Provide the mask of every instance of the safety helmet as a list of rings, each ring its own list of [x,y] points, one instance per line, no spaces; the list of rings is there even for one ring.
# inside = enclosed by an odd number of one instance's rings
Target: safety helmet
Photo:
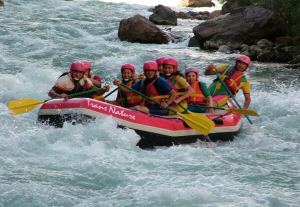
[[[156,59],[156,63],[159,65],[162,65],[164,60],[166,57],[159,57]]]
[[[248,67],[251,63],[251,61],[250,57],[249,57],[245,55],[239,55],[236,59],[236,61],[239,61],[244,63],[248,65]]]
[[[163,65],[172,65],[174,69],[174,71],[175,73],[178,69],[178,63],[177,59],[173,58],[165,58],[163,61]]]
[[[84,66],[87,71],[91,71],[92,70],[92,66],[91,61],[85,60],[80,61],[82,62]]]
[[[78,72],[82,72],[83,73],[87,71],[85,65],[80,61],[77,61],[73,62],[70,66],[70,71],[72,72],[76,72],[74,71]]]
[[[185,76],[189,75],[188,74],[188,73],[193,72],[195,73],[197,78],[199,77],[199,72],[198,68],[194,67],[189,67],[191,68],[187,68],[185,71]]]
[[[127,63],[125,65],[124,63],[121,67],[121,72],[122,72],[126,69],[130,69],[128,70],[132,71],[133,75],[135,73],[135,69],[136,70],[134,65]]]
[[[158,71],[158,66],[156,62],[154,61],[146,61],[143,66],[143,70],[146,71]]]

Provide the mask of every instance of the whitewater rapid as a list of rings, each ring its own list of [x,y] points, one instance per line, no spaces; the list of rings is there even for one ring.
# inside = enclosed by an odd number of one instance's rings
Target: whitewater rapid
[[[199,23],[197,20],[179,20],[179,27],[160,27],[164,29],[169,28],[185,36],[182,42],[162,45],[121,42],[117,36],[118,26],[121,19],[130,17],[138,13],[147,17],[151,14],[147,5],[143,5],[85,0],[68,1],[54,0],[43,1],[37,0],[13,0],[6,1],[5,7],[0,9],[0,175],[0,206],[165,206],[206,206],[256,206],[288,206],[297,207],[300,202],[300,140],[300,100],[299,71],[287,68],[286,65],[271,63],[266,64],[254,62],[247,74],[250,78],[252,85],[251,95],[252,99],[251,107],[262,115],[256,118],[252,117],[254,124],[250,125],[245,118],[241,133],[230,143],[206,145],[185,145],[166,148],[162,147],[151,151],[142,150],[135,146],[140,137],[132,130],[119,129],[111,118],[100,120],[84,125],[75,125],[67,124],[61,129],[40,127],[36,124],[37,110],[18,116],[11,116],[5,106],[9,100],[28,97],[38,99],[47,99],[47,93],[61,73],[68,70],[69,64],[75,59],[88,59],[92,61],[95,73],[100,74],[106,83],[113,87],[112,80],[119,76],[120,66],[124,63],[133,63],[141,73],[143,62],[164,55],[177,57],[180,61],[180,68],[195,66],[200,68],[201,78],[208,82],[212,80],[203,76],[204,69],[210,63],[233,63],[235,55],[202,51],[197,48],[187,48],[188,38],[192,36],[191,28]],[[241,93],[237,98],[240,103],[243,99]]]

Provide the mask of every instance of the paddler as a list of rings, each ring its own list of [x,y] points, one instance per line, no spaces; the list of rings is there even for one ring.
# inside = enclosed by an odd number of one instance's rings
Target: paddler
[[[163,76],[168,82],[170,86],[176,93],[177,94],[175,100],[171,103],[170,108],[178,112],[183,112],[187,107],[187,103],[186,99],[191,96],[194,92],[193,88],[190,86],[188,82],[184,79],[182,74],[179,71],[179,65],[177,59],[173,58],[165,58],[163,61]],[[174,113],[170,111],[170,115]]]
[[[64,74],[59,77],[55,84],[49,92],[48,95],[52,98],[62,98],[66,99],[70,98],[67,96],[74,94],[93,89],[94,89],[98,88],[94,86],[92,82],[89,78],[85,76],[86,70],[86,68],[82,61],[74,61],[70,66],[70,70],[69,72]],[[105,89],[95,92],[98,94],[104,93],[107,90]],[[86,94],[88,95],[84,95],[84,97],[89,97],[93,94]]]
[[[220,74],[221,78],[233,95],[237,94],[239,90],[242,90],[244,95],[244,100],[243,109],[248,109],[251,102],[250,91],[250,83],[248,79],[245,75],[244,72],[247,70],[251,63],[251,59],[245,55],[239,55],[236,59],[235,65],[231,66],[227,64],[223,64],[218,66],[213,65],[209,65],[205,72],[205,75],[215,75],[215,71]],[[230,97],[228,93],[221,83],[218,78],[208,87],[213,97],[215,107],[216,106],[224,106],[227,102]]]
[[[142,97],[131,91],[127,90],[119,84],[121,83],[131,88],[137,81],[136,70],[135,66],[132,64],[126,63],[121,66],[121,71],[122,81],[118,80],[114,80],[114,85],[119,86],[117,97],[115,102],[113,103],[127,108],[132,107],[141,104],[143,101]]]
[[[140,111],[147,114],[162,115],[168,115],[167,107],[175,100],[176,96],[176,92],[170,86],[167,81],[163,78],[158,76],[158,64],[154,61],[146,61],[143,66],[144,76],[145,74],[145,79],[139,81],[132,86],[133,89],[143,94],[156,100],[159,103],[156,103],[150,100],[145,100],[143,104],[133,107],[133,109]]]
[[[193,88],[194,92],[191,96],[187,98],[188,105],[188,109],[193,112],[195,112],[202,113],[207,111],[214,114],[214,110],[212,108],[206,109],[208,108],[202,107],[207,105],[213,108],[213,100],[209,90],[205,82],[199,81],[199,72],[198,68],[194,67],[190,67],[185,70],[185,78],[192,88]]]

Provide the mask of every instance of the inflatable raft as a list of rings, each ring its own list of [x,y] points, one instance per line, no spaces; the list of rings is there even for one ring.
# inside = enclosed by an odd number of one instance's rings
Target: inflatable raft
[[[137,144],[140,148],[150,148],[156,146],[168,146],[180,144],[185,144],[197,142],[198,140],[207,141],[228,141],[233,140],[234,136],[238,133],[242,125],[242,115],[236,113],[204,114],[210,119],[214,121],[216,126],[208,136],[203,135],[191,128],[178,116],[164,116],[148,115],[137,111],[88,98],[74,98],[66,101],[61,99],[54,99],[47,102],[42,105],[38,113],[38,122],[44,124],[51,125],[57,127],[63,127],[64,122],[68,121],[74,123],[84,123],[92,120],[104,118],[110,116],[117,122],[118,126],[133,129],[140,135],[141,139]]]

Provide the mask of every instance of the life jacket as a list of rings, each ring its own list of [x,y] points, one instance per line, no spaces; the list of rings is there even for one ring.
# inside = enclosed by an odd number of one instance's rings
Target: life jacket
[[[130,91],[123,91],[121,92],[123,96],[125,99],[125,105],[126,107],[130,107],[138,105],[142,103],[143,102],[143,98],[137,94]],[[132,87],[132,86],[135,82],[136,81],[132,80],[124,84],[127,85],[128,87]]]
[[[242,78],[244,75],[244,73],[240,71],[236,71],[235,68],[236,67],[228,67],[220,76],[221,78],[224,82],[233,95],[235,95],[241,86],[241,82]],[[210,86],[210,91],[212,95],[212,96],[219,95],[228,95],[228,94],[222,85],[218,78],[214,80],[214,81]]]
[[[145,95],[154,99],[159,103],[161,103],[163,100],[168,98],[170,96],[166,95],[160,95],[157,90],[155,86],[155,81],[156,83],[157,78],[153,80],[146,86],[144,86],[144,80],[142,80],[142,88],[141,86],[142,91]],[[146,106],[152,105],[156,104],[156,103],[150,100],[146,100],[145,103]]]
[[[206,98],[203,93],[201,89],[200,84],[198,81],[194,81],[191,85],[191,86],[194,90],[194,92],[190,97],[189,96],[187,100],[188,104],[205,104],[206,102]]]
[[[241,80],[244,75],[245,74],[241,71],[239,71],[235,70],[229,77],[225,79],[225,83],[230,91],[231,91],[232,94],[235,95],[239,89],[241,85]]]
[[[68,85],[73,85],[73,88],[69,90],[66,90],[62,88],[63,92],[69,95],[82,92],[87,90],[89,89],[89,85],[85,79],[83,78],[77,81],[73,80],[70,73],[65,73],[59,78],[64,79],[63,82]]]

